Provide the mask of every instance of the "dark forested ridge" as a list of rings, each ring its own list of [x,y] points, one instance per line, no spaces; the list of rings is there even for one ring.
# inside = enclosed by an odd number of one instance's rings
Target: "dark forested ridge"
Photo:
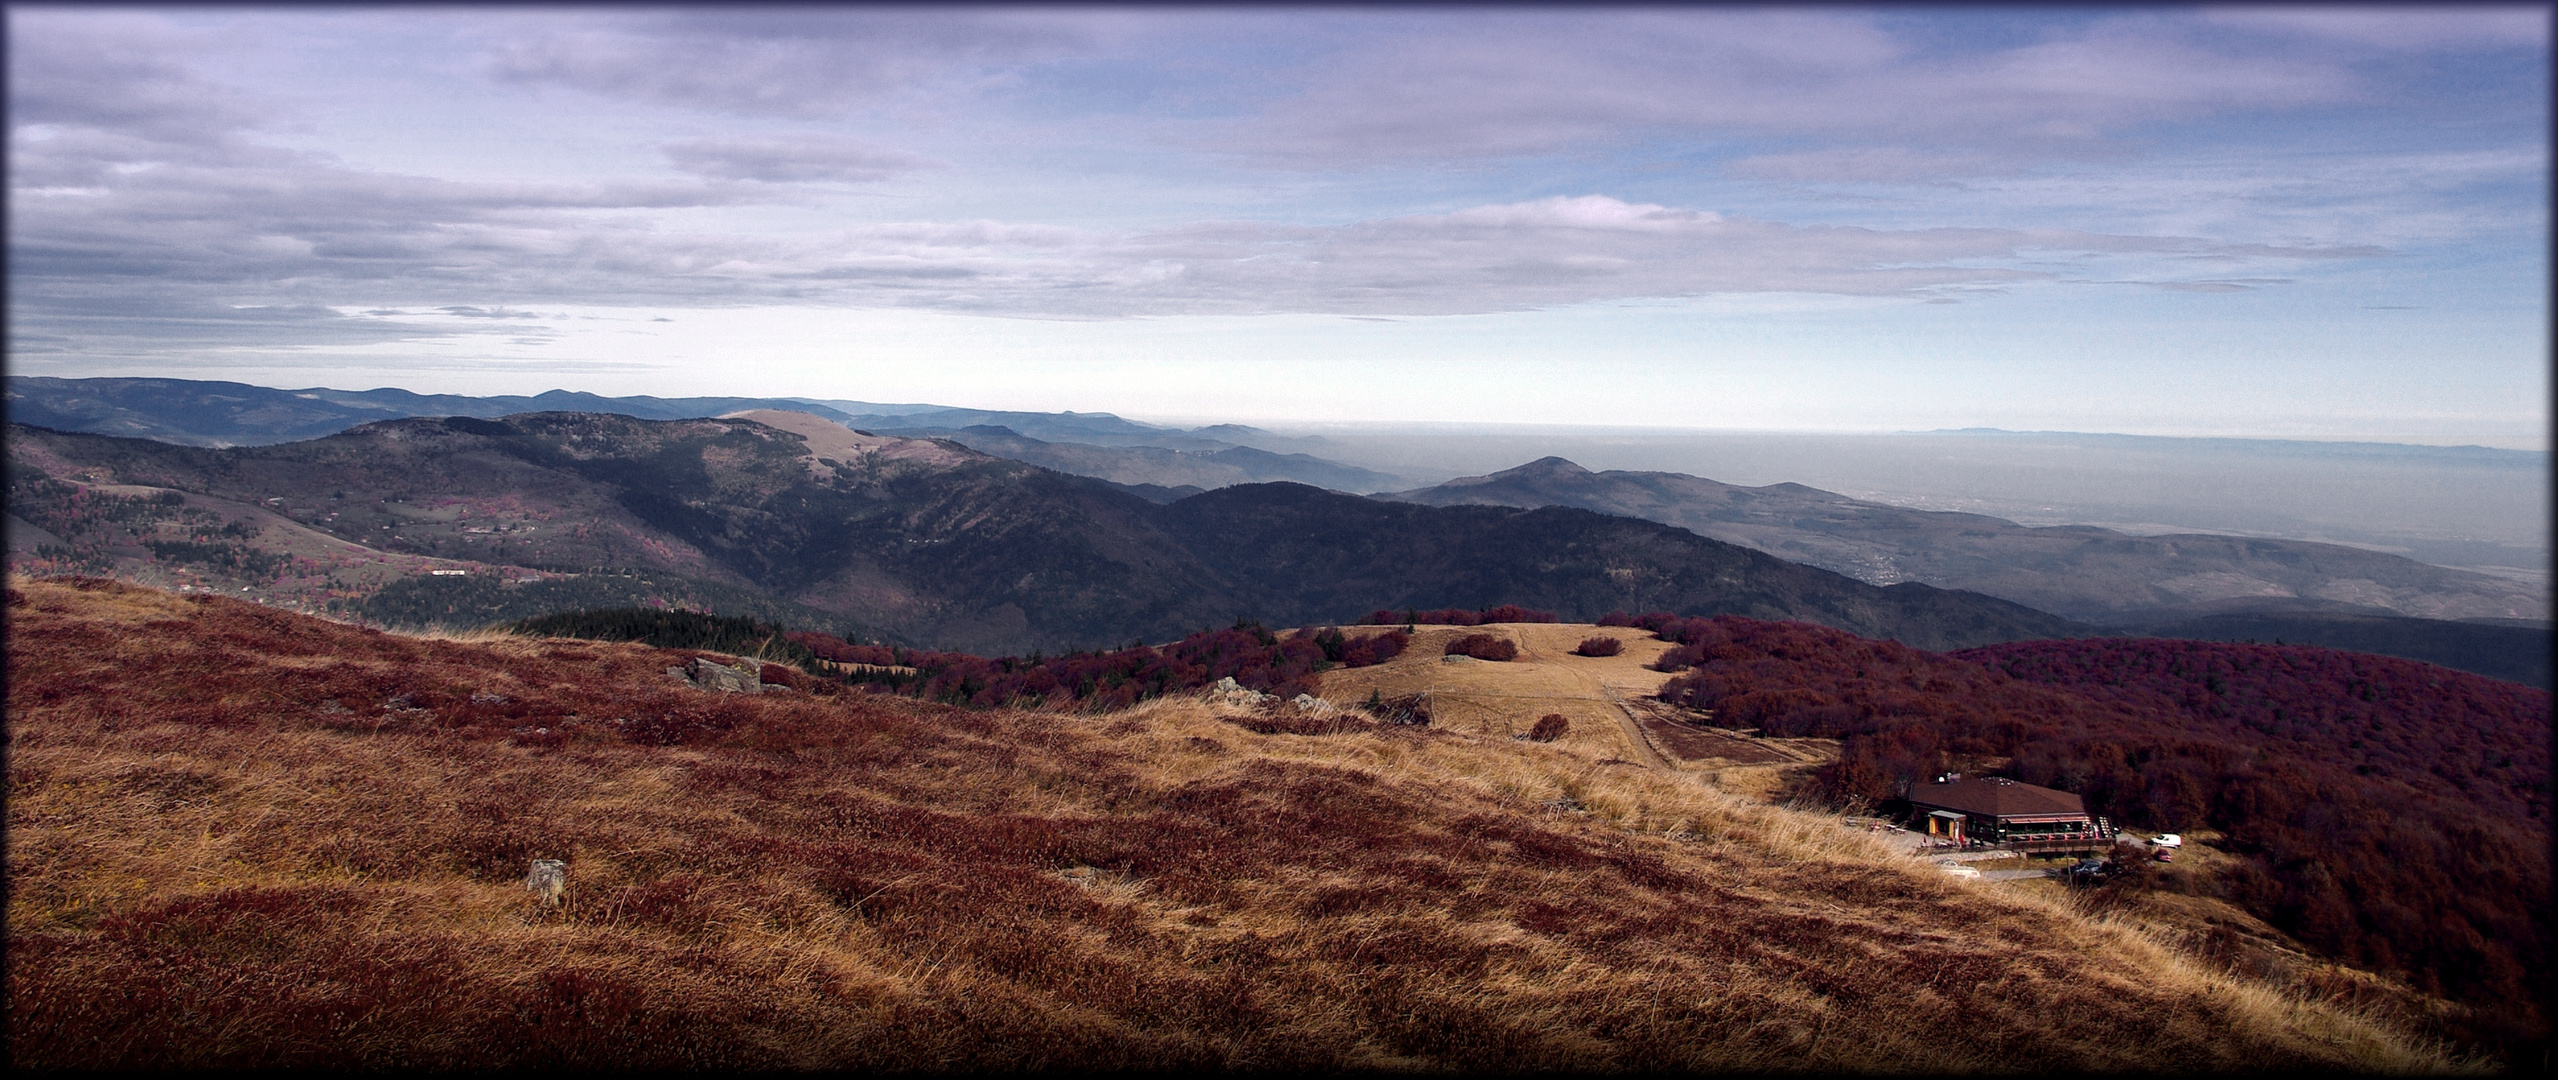
[[[2050,636],[2082,629],[2065,620],[1992,598],[1913,585],[1881,588],[1653,523],[1574,510],[1395,505],[1293,484],[1240,485],[1160,505],[1100,481],[1073,477],[927,440],[879,441],[858,455],[820,456],[802,436],[744,419],[655,421],[583,412],[386,421],[309,442],[215,450],[12,427],[13,483],[144,485],[228,501],[326,538],[403,555],[549,572],[606,568],[665,571],[819,610],[888,637],[988,654],[1170,638],[1247,615],[1278,625],[1340,624],[1382,606],[1430,609],[1522,603],[1580,619],[1627,606],[1800,619],[1938,649]]]
[[[812,672],[818,671],[817,656],[792,633],[752,619],[704,614],[690,611],[643,608],[620,608],[570,611],[514,621],[503,626],[508,632],[541,637],[572,637],[594,640],[636,642],[658,648],[711,650],[752,659],[790,662]]]
[[[1657,606],[1693,613],[1798,619],[1933,648],[1959,647],[1952,642],[2016,640],[2086,631],[2075,623],[1993,598],[1914,585],[1878,587],[1659,524],[1564,508],[1434,507],[1387,503],[1291,484],[1231,486],[1166,506],[1167,529],[1238,590],[1244,609],[1279,625],[1337,621],[1382,608],[1486,607],[1508,603],[1553,611],[1568,621],[1586,621],[1615,608]]]
[[[1922,776],[1983,767],[2083,795],[2092,811],[2129,825],[2166,830],[2218,830],[2247,869],[2218,886],[2233,900],[2320,952],[2370,969],[2393,973],[2482,1010],[2471,1036],[2512,1046],[2535,1042],[2546,1024],[2536,1005],[2550,990],[2550,698],[2546,692],[2415,662],[2318,648],[2128,639],[2016,642],[1941,656],[1815,626],[1732,619],[1658,621],[1663,636],[1685,643],[1662,663],[1687,669],[1660,692],[1670,702],[1714,711],[1718,724],[1842,740],[1842,757],[1820,773],[1831,797],[1877,804],[1904,797]]]

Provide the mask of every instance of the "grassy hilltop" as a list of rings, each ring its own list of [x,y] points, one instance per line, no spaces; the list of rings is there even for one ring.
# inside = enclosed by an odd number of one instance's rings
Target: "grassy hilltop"
[[[1156,1066],[1483,1068],[2135,1069],[2304,1068],[2447,1070],[2462,1064],[2348,1010],[2210,969],[2135,928],[2059,901],[1951,879],[1823,816],[1762,805],[1577,741],[1525,743],[1459,724],[1397,727],[1349,719],[1310,735],[1256,734],[1243,707],[1170,697],[1118,712],[968,711],[801,681],[799,690],[747,697],[692,690],[663,674],[693,652],[564,640],[389,636],[238,602],[92,581],[15,581],[9,586],[9,1023],[15,1060],[34,1065],[577,1065],[979,1067]],[[521,883],[536,858],[568,862],[565,901],[548,910]]]

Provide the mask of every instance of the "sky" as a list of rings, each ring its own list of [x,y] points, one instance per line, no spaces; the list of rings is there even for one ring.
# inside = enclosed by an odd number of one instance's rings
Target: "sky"
[[[2549,7],[1489,7],[119,7],[8,5],[10,371],[68,377],[144,375],[451,393],[745,394],[1111,413],[1172,421],[1518,423],[1806,431],[1995,428],[2547,448],[2549,421]]]

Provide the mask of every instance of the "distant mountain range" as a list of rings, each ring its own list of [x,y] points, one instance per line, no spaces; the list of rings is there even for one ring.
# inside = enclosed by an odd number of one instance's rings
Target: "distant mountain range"
[[[278,390],[241,384],[165,379],[9,378],[10,418],[55,430],[123,434],[202,447],[275,445],[396,416],[435,415],[488,419],[534,411],[575,411],[659,420],[755,411],[815,419],[774,421],[824,443],[839,434],[878,449],[890,442],[929,447],[950,461],[999,458],[1100,481],[1118,493],[1168,508],[1210,490],[1282,480],[1433,507],[1566,507],[1653,522],[1882,586],[1916,583],[1989,595],[2067,620],[2155,636],[2308,641],[2434,662],[2546,686],[2549,600],[2538,586],[2339,545],[2201,534],[2139,536],[2088,526],[2030,527],[1986,515],[1906,509],[1790,483],[1746,488],[1673,472],[1591,472],[1559,457],[1413,490],[1391,491],[1403,478],[1305,453],[1326,444],[1233,424],[1177,430],[1101,413],[1031,413],[823,399],[602,397],[559,390],[524,398],[422,395],[401,391]],[[632,561],[632,551],[593,549],[573,558],[547,537],[527,565],[647,566],[688,575],[684,602],[740,608],[749,594],[786,606],[758,613],[847,626],[853,617],[897,635],[958,635],[979,650],[1003,641],[1058,641],[1026,615],[1015,630],[968,629],[966,587],[914,610],[793,602],[807,583],[722,571],[720,559]],[[1244,576],[1198,593],[1199,609],[1274,617],[1303,610],[1277,594],[1254,594],[1250,569],[1221,568]],[[441,601],[445,616],[517,614],[494,594]],[[12,518],[11,549],[26,551],[60,539],[28,519]],[[1619,573],[1618,606],[1646,607],[1647,586]],[[1383,568],[1346,584],[1406,596]],[[620,596],[631,584],[591,578],[574,593]],[[465,534],[455,542],[521,546],[521,536]],[[1098,631],[1109,619],[1070,617],[1052,630]],[[1527,593],[1482,594],[1463,603],[1532,602]],[[988,602],[989,626],[1013,624],[1001,601]],[[1841,628],[1893,637],[1880,623],[1847,621]],[[1349,604],[1393,602],[1383,592],[1363,601],[1335,593]],[[1364,515],[1343,502],[1334,517]]]
[[[125,436],[200,447],[268,445],[316,438],[384,419],[451,416],[490,418],[529,412],[593,412],[662,420],[716,416],[757,409],[803,412],[861,430],[912,437],[955,439],[991,454],[1143,489],[1161,498],[1239,483],[1290,481],[1355,492],[1379,491],[1410,482],[1405,478],[1310,456],[1321,440],[1294,439],[1242,425],[1224,424],[1188,430],[1137,423],[1108,413],[1042,413],[804,398],[602,396],[558,390],[531,396],[420,395],[403,390],[277,389],[230,382],[136,378],[71,379],[13,376],[6,380],[9,421],[59,430]]]
[[[2351,547],[2300,541],[2193,534],[2138,536],[2087,526],[2030,527],[1985,515],[1905,509],[1792,484],[1745,488],[1674,472],[1592,472],[1562,458],[1550,457],[1495,474],[1456,479],[1428,488],[1381,494],[1377,498],[1430,505],[1567,506],[1660,522],[1880,584],[1914,581],[1989,594],[2082,621],[2127,627],[2235,613],[2394,615],[2428,619],[2548,619],[2548,597],[2523,583]]]
[[[198,580],[302,605],[361,604],[367,595],[343,569],[370,551],[505,577],[539,577],[594,568],[657,570],[807,606],[900,639],[989,653],[1160,640],[1245,616],[1285,625],[1346,621],[1379,609],[1528,605],[1587,620],[1616,607],[1798,619],[1933,649],[2087,632],[2070,621],[1994,598],[1913,584],[1879,587],[1660,524],[1566,508],[1436,507],[1383,502],[1292,484],[1238,485],[1160,505],[1101,482],[981,454],[945,441],[866,436],[799,412],[771,412],[723,420],[652,421],[586,412],[384,421],[309,442],[219,449],[11,427],[11,512],[58,543],[12,556],[135,570],[183,563]],[[398,587],[476,589],[465,573],[443,583],[416,569]]]
[[[2291,641],[2414,659],[2544,688],[2551,684],[2549,597],[2536,586],[2356,548],[2314,542],[2192,534],[2141,537],[2088,526],[2030,527],[1985,515],[1914,510],[1861,500],[1796,484],[1744,487],[1668,472],[1593,472],[1551,456],[1511,470],[1373,498],[1440,506],[1566,506],[1660,522],[1878,584],[1914,581],[1986,594],[2137,636],[2224,641]]]

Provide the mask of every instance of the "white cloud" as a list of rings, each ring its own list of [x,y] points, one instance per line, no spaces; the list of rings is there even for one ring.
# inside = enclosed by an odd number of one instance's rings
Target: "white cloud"
[[[1948,295],[2058,277],[2074,257],[2171,256],[2246,265],[2377,254],[2370,248],[2307,249],[2042,229],[1883,229],[1794,225],[1587,194],[1327,225],[1206,222],[1119,233],[992,221],[878,223],[809,234],[696,233],[663,228],[647,210],[718,202],[722,190],[680,185],[548,185],[464,183],[370,174],[306,163],[289,169],[161,170],[117,178],[102,195],[21,197],[14,245],[22,309],[41,323],[47,303],[122,294],[136,314],[223,302],[440,306],[458,315],[504,309],[509,302],[795,304],[909,308],[1032,317],[1111,318],[1154,315],[1310,313],[1413,316],[1518,311],[1611,299],[1777,293],[1899,297]]]

